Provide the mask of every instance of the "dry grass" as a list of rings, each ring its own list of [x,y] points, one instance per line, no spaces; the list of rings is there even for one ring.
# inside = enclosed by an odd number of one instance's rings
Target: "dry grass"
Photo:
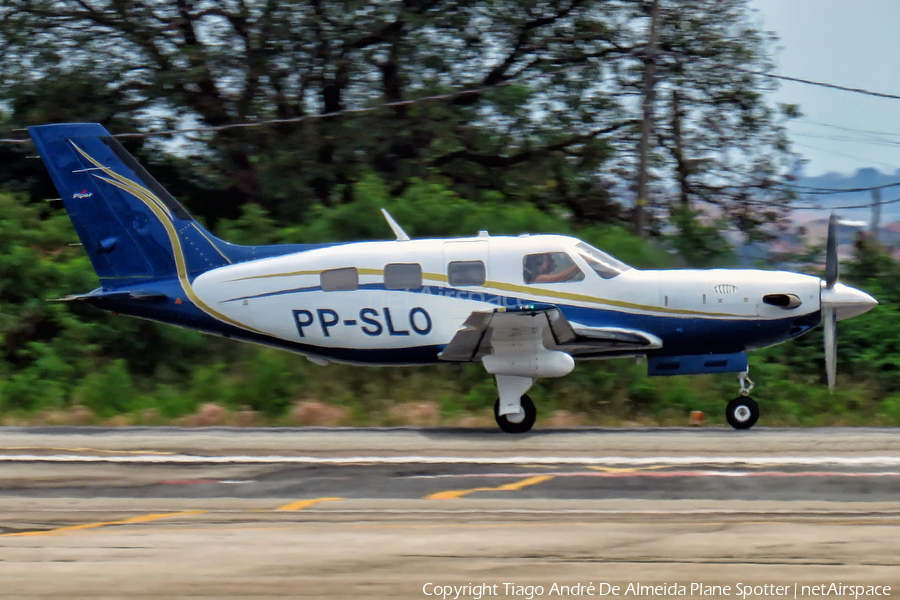
[[[398,404],[393,406],[389,409],[388,416],[390,424],[395,425],[404,425],[425,427],[437,425],[440,421],[440,410],[439,405],[435,402],[411,402]]]
[[[288,421],[290,425],[307,426],[333,426],[347,424],[351,417],[351,409],[326,404],[316,400],[299,400],[294,403],[288,414]]]

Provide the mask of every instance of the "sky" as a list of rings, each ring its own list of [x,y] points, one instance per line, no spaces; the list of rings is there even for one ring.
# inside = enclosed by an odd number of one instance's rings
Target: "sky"
[[[777,74],[900,95],[900,36],[896,25],[900,22],[900,0],[750,0],[750,7],[756,11],[751,18],[754,24],[779,36],[773,56]],[[900,169],[900,100],[879,98],[785,81],[773,95],[771,101],[798,104],[804,116],[790,123],[789,132],[795,150],[808,160],[803,169],[804,176],[816,176],[831,172],[850,174],[861,168],[874,168],[888,174]]]

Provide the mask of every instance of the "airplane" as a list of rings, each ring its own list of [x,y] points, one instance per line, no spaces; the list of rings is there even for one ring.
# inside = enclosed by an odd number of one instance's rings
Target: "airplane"
[[[92,291],[63,298],[124,314],[296,352],[321,365],[333,362],[381,366],[480,363],[497,380],[498,396],[493,413],[501,431],[527,433],[536,421],[536,408],[527,393],[537,379],[566,376],[577,361],[627,356],[646,360],[650,376],[737,372],[740,394],[726,405],[726,420],[736,429],[750,429],[759,419],[759,407],[751,397],[747,351],[792,340],[824,322],[827,382],[833,389],[836,373],[836,322],[868,312],[878,302],[863,291],[839,283],[834,216],[828,227],[825,279],[791,272],[735,269],[638,270],[573,237],[558,235],[491,236],[486,230],[465,238],[411,239],[385,210],[384,215],[396,240],[254,246],[235,245],[215,237],[200,224],[98,123],[36,125],[28,129],[102,286]]]

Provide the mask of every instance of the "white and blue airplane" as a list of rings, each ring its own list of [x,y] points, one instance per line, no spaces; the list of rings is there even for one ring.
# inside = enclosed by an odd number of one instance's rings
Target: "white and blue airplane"
[[[646,358],[650,375],[738,372],[741,395],[727,404],[726,419],[736,429],[753,427],[760,411],[750,396],[747,351],[794,339],[824,321],[828,384],[834,386],[836,321],[862,314],[878,303],[868,294],[837,282],[838,272],[833,219],[829,231],[825,279],[789,272],[753,270],[636,270],[576,238],[559,235],[490,236],[485,230],[470,238],[412,240],[385,211],[396,240],[304,245],[238,246],[216,238],[200,225],[101,125],[75,123],[30,127],[30,132],[102,285],[97,290],[65,298],[124,314],[296,352],[323,366],[331,361],[365,365],[414,365],[480,362],[496,379],[499,395],[493,411],[500,429],[516,434],[532,429],[537,413],[527,393],[538,378],[562,377],[572,371],[576,360],[629,356]]]

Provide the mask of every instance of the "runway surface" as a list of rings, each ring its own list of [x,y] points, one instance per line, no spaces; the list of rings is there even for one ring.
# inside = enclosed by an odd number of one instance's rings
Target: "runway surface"
[[[627,585],[676,585],[661,590],[689,595],[734,596],[775,595],[767,585],[791,586],[787,596],[812,597],[814,585],[900,586],[900,431],[891,429],[756,429],[744,432],[721,429],[589,429],[511,436],[489,430],[337,429],[4,428],[0,430],[0,577],[6,598],[46,598],[427,597],[448,584],[457,586],[449,597],[476,598],[485,589],[459,586],[487,584],[497,597],[526,597],[547,596],[576,584],[582,595],[599,595],[603,584],[620,586],[619,595],[651,596],[649,587],[626,594]]]

